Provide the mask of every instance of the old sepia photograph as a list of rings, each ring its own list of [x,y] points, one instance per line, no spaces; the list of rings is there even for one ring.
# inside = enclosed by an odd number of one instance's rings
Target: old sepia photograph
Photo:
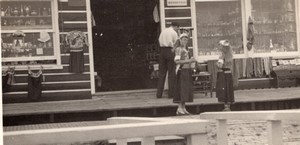
[[[0,109],[0,145],[300,145],[300,0],[0,0],[0,19],[2,86],[1,90]]]

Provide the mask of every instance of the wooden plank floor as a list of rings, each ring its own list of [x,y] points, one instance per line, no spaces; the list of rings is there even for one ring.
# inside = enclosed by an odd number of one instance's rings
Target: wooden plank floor
[[[147,92],[145,93],[133,93],[125,94],[105,95],[95,96],[91,99],[84,100],[62,101],[43,102],[29,103],[3,104],[3,116],[35,115],[42,114],[69,113],[76,112],[108,111],[127,109],[150,108],[169,107],[178,106],[172,102],[172,99],[165,98],[157,99],[155,97],[155,92]],[[253,102],[274,101],[285,100],[300,99],[300,90],[297,86],[293,88],[265,89],[241,90],[236,91],[235,94],[236,102],[239,103]],[[218,104],[216,97],[210,99],[209,95],[205,96],[204,94],[195,93],[195,98],[193,103],[189,103],[188,105],[199,105]]]

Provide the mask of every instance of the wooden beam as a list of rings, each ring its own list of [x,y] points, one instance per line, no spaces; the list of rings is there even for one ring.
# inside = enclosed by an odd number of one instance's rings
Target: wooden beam
[[[223,119],[219,119],[221,120],[217,120],[217,144],[220,145],[227,145],[228,143],[227,128],[227,120]]]
[[[187,138],[187,145],[201,145],[199,144],[204,145],[208,145],[207,139],[207,135],[205,134],[194,134],[192,135],[188,135]]]
[[[142,138],[142,140],[141,145],[155,145],[155,138],[153,137],[146,137]]]
[[[194,120],[176,119],[170,120],[165,121],[154,122],[136,123],[132,123],[112,125],[99,126],[77,127],[67,128],[49,129],[33,130],[21,131],[3,132],[4,144],[15,145],[31,145],[46,144],[44,143],[51,144],[81,142],[112,139],[116,138],[121,139],[133,138],[149,136],[156,136],[179,135],[198,134],[207,133],[206,129],[209,124],[209,121],[199,120]]]
[[[200,114],[200,118],[203,119],[218,119],[237,120],[300,120],[300,110],[278,110],[274,111],[241,111],[223,112],[214,112],[204,113]]]
[[[281,145],[283,144],[282,135],[282,125],[281,121],[277,120],[275,121],[268,121],[267,133],[268,139],[268,144],[271,145]]]

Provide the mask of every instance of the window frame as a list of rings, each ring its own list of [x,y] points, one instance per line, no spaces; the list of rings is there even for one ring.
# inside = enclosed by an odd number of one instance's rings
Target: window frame
[[[275,53],[255,53],[252,51],[248,51],[246,46],[247,44],[247,39],[248,19],[251,15],[252,17],[251,8],[251,0],[192,0],[191,4],[192,12],[192,21],[194,29],[193,38],[193,40],[197,40],[197,41],[193,41],[194,53],[194,54],[198,54],[196,55],[198,61],[201,62],[209,60],[215,60],[219,58],[219,56],[217,55],[208,55],[210,56],[203,55],[199,55],[198,49],[199,51],[198,45],[197,38],[198,38],[197,33],[197,29],[196,8],[196,3],[205,2],[225,2],[240,1],[241,3],[242,24],[242,30],[244,54],[234,54],[233,57],[235,58],[262,57],[284,58],[292,58],[299,57],[300,55],[300,13],[299,15],[300,9],[300,3],[298,0],[294,0],[295,2],[295,7],[296,27],[296,31],[297,51],[293,52],[287,52],[281,53],[283,52]]]
[[[60,45],[59,29],[59,25],[58,18],[59,20],[58,9],[58,0],[3,0],[0,2],[12,2],[10,3],[17,2],[37,1],[49,1],[51,4],[51,11],[52,29],[40,29],[36,30],[34,29],[22,30],[25,34],[28,33],[38,33],[44,31],[51,33],[53,40],[53,52],[54,52],[53,56],[44,56],[24,57],[16,57],[2,58],[1,56],[1,62],[6,62],[27,61],[37,61],[42,60],[40,61],[47,60],[55,60],[56,64],[37,64],[32,65],[28,64],[28,65],[20,65],[2,66],[2,70],[7,68],[10,67],[15,67],[17,71],[18,70],[27,70],[29,65],[31,68],[40,68],[41,65],[43,66],[43,68],[49,69],[53,69],[62,68],[61,62]],[[0,35],[7,33],[12,33],[16,31],[17,30],[2,30]]]

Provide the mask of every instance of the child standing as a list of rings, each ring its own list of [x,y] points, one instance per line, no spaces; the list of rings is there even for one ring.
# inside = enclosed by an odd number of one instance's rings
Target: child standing
[[[217,63],[217,65],[219,69],[217,73],[216,95],[216,98],[217,96],[219,102],[223,102],[224,104],[224,110],[222,111],[230,111],[230,105],[234,103],[234,97],[233,78],[232,73],[231,71],[233,63],[233,53],[228,40],[221,40],[219,43],[221,47],[221,52],[222,52]]]

